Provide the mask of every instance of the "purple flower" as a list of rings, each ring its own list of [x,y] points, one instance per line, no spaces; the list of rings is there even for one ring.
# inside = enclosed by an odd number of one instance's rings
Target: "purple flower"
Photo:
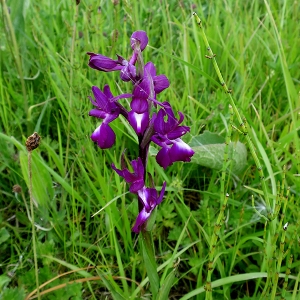
[[[138,193],[138,192],[144,185],[144,167],[141,159],[140,156],[137,160],[133,160],[131,163],[133,169],[133,173],[131,173],[126,167],[122,170],[117,169],[113,163],[111,167],[115,170],[118,175],[124,178],[126,182],[130,184],[130,192],[133,193]]]
[[[140,114],[137,113],[132,110],[128,114],[128,120],[130,124],[138,135],[142,135],[148,126],[149,122],[149,113],[147,112]]]
[[[136,57],[135,57],[129,61],[118,55],[118,60],[114,60],[108,57],[104,56],[100,54],[96,54],[91,52],[86,53],[90,56],[89,63],[88,65],[92,68],[97,70],[106,72],[117,71],[121,71],[120,76],[120,78],[124,81],[131,81],[135,82],[136,78],[136,69],[134,65],[136,61]]]
[[[92,133],[91,138],[94,142],[97,142],[97,145],[102,149],[104,149],[111,148],[115,142],[116,136],[114,132],[108,124],[104,123],[101,124],[101,125],[97,127],[95,131]]]
[[[88,55],[90,55],[89,63],[87,64],[92,68],[101,71],[107,72],[121,70],[123,67],[123,58],[119,56],[117,61],[100,54],[96,54],[92,52],[87,52]]]
[[[156,70],[154,65],[152,62],[148,62],[144,68],[144,76],[141,82],[137,83],[134,89],[133,94],[131,105],[132,110],[138,113],[143,113],[147,111],[149,106],[148,100],[153,100],[155,107],[157,103],[156,99],[156,95],[163,91],[165,89],[169,87],[169,81],[165,75],[156,75]]]
[[[177,161],[190,162],[194,152],[191,147],[180,139],[177,139],[172,141],[173,145],[168,145],[170,144],[166,143],[162,146],[161,144],[162,148],[158,153],[156,157],[156,160],[159,165],[165,169],[172,164]]]
[[[152,121],[154,125],[154,130],[155,132],[151,139],[153,142],[162,147],[162,149],[157,153],[156,159],[159,165],[165,169],[176,161],[180,161],[189,162],[194,152],[187,144],[180,139],[180,137],[190,130],[188,126],[179,126],[183,121],[184,117],[182,113],[178,112],[179,116],[179,120],[176,119],[172,109],[168,102],[164,102],[163,104],[165,108],[160,110],[157,115],[153,117]],[[168,117],[167,121],[164,120],[165,116]]]
[[[141,52],[142,51],[144,50],[148,43],[148,39],[147,35],[145,31],[137,31],[133,33],[130,39],[131,47],[134,51],[135,50],[139,48]]]
[[[164,182],[163,186],[159,195],[155,188],[148,188],[144,187],[138,191],[138,197],[142,204],[143,204],[143,208],[139,213],[134,226],[132,229],[135,233],[139,233],[142,229],[142,225],[148,220],[152,212],[155,208],[156,206],[162,202],[165,190],[166,184],[166,182]]]
[[[113,96],[108,85],[104,85],[103,93],[98,87],[94,86],[92,87],[92,91],[95,99],[89,97],[92,103],[96,108],[90,110],[89,115],[99,118],[103,120],[102,124],[95,130],[91,136],[91,139],[96,142],[101,149],[111,148],[114,143],[116,138],[115,134],[108,124],[118,117],[121,110],[121,106],[116,103],[118,99],[131,97],[131,94],[123,94],[113,98]]]
[[[129,61],[117,54],[118,59],[114,60],[101,54],[97,54],[92,52],[87,53],[90,57],[88,65],[92,68],[101,71],[107,72],[116,71],[120,71],[120,78],[124,81],[132,81],[134,84],[137,80],[137,74],[135,65],[142,51],[144,50],[148,43],[148,37],[144,31],[137,31],[132,34],[130,40],[132,49],[135,51]]]
[[[127,120],[138,136],[139,146],[139,157],[131,162],[131,171],[126,167],[123,153],[121,160],[121,170],[112,163],[112,169],[128,183],[130,192],[138,195],[139,207],[139,212],[132,230],[137,233],[146,230],[150,230],[155,218],[156,207],[162,202],[166,186],[165,181],[160,192],[153,187],[149,188],[145,186],[146,176],[146,167],[148,159],[149,145],[152,141],[161,147],[156,157],[158,164],[165,169],[177,161],[190,161],[194,151],[180,138],[190,130],[188,126],[181,126],[185,116],[179,111],[179,119],[175,118],[174,112],[168,102],[159,102],[155,97],[169,86],[169,80],[164,74],[157,75],[155,65],[151,62],[144,64],[142,52],[148,44],[148,38],[145,31],[135,31],[130,38],[130,45],[132,49],[132,55],[128,60],[119,55],[115,60],[100,54],[89,52],[89,66],[94,69],[105,72],[120,71],[120,78],[124,81],[131,81],[133,85],[133,94],[124,94],[114,97],[111,92],[109,86],[105,85],[102,92],[97,86],[92,86],[93,98],[89,97],[94,107],[88,114],[103,120],[100,126],[92,133],[91,138],[102,149],[111,148],[115,142],[116,136],[109,124],[121,114]],[[130,112],[117,101],[124,98],[132,98]],[[161,107],[157,114],[152,114],[152,105]]]

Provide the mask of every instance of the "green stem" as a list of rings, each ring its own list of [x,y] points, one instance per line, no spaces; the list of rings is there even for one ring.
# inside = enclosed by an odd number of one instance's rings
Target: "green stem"
[[[296,281],[294,287],[293,291],[292,300],[295,300],[299,298],[296,296],[300,295],[298,293],[298,287],[300,280],[300,270],[299,270]]]
[[[225,147],[223,161],[222,169],[221,182],[221,200],[220,205],[221,203],[221,206],[224,201],[226,192],[225,189],[226,170],[230,164],[229,155],[229,147],[231,140],[232,129],[233,121],[233,112],[232,107],[233,106],[229,105],[230,117],[230,119],[227,133],[225,143]]]
[[[293,255],[290,255],[289,260],[288,258],[286,273],[285,280],[283,286],[281,297],[281,299],[285,299],[285,295],[287,290],[288,280],[289,276],[291,272],[290,271],[293,259]]]
[[[206,300],[211,300],[212,298],[211,277],[214,267],[215,262],[214,260],[214,256],[216,248],[217,241],[220,233],[220,230],[224,222],[224,212],[228,202],[229,194],[226,194],[223,201],[221,209],[214,227],[214,231],[212,235],[212,237],[210,241],[210,247],[209,256],[208,269],[207,278],[205,287],[206,293]]]
[[[229,124],[225,142],[225,147],[223,160],[221,180],[221,188],[220,197],[221,195],[220,201],[221,209],[216,223],[214,229],[213,235],[210,242],[209,261],[208,265],[207,278],[205,287],[206,291],[206,299],[212,299],[211,278],[212,273],[214,268],[214,254],[220,231],[224,218],[224,213],[227,203],[228,198],[229,194],[226,194],[225,186],[226,174],[226,170],[229,164],[229,146],[231,139],[232,130],[233,116],[232,106],[229,104],[230,118],[230,124]]]
[[[285,241],[286,230],[284,230],[282,234],[280,242],[279,253],[277,263],[277,267],[273,281],[271,299],[275,300],[276,296],[278,281],[278,274],[279,274],[282,262],[284,253],[284,249]]]
[[[66,153],[65,158],[65,173],[67,173],[67,169],[68,165],[67,166],[68,161],[68,157],[70,141],[70,133],[71,121],[71,117],[73,113],[72,109],[73,103],[73,87],[74,71],[73,73],[74,63],[75,44],[76,38],[76,27],[78,16],[78,5],[76,5],[75,8],[74,21],[72,37],[72,41],[70,53],[70,64],[69,85],[69,99],[68,106],[69,106],[68,110],[69,114],[68,113],[67,133]]]
[[[193,14],[199,27],[206,47],[209,54],[210,55],[206,55],[207,58],[212,60],[212,62],[218,77],[223,88],[226,93],[229,96],[230,104],[232,107],[239,124],[240,128],[244,135],[248,144],[251,154],[255,162],[260,178],[266,204],[269,216],[273,215],[272,214],[272,209],[271,204],[269,198],[268,192],[262,167],[255,151],[255,148],[250,137],[245,123],[240,115],[233,99],[231,95],[231,90],[227,86],[225,81],[221,73],[216,60],[215,55],[212,50],[207,39],[206,35],[201,23],[202,23],[200,19],[196,13]]]

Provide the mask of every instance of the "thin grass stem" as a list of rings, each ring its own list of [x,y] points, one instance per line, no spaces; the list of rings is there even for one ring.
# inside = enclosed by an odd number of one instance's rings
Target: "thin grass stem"
[[[70,60],[69,87],[69,96],[68,107],[69,105],[68,113],[67,134],[66,132],[67,140],[66,145],[65,166],[65,173],[67,173],[67,169],[68,157],[70,141],[70,133],[71,121],[73,102],[73,88],[74,70],[73,72],[74,64],[75,47],[76,35],[76,27],[78,16],[78,5],[75,5],[74,24],[73,26],[72,39],[70,54]]]
[[[287,227],[283,227],[282,237],[281,235],[279,250],[277,262],[277,266],[275,274],[273,281],[272,290],[271,299],[275,299],[277,290],[278,282],[278,277],[280,270],[283,258],[285,242],[285,239]]]
[[[293,255],[290,255],[289,259],[287,261],[287,265],[286,274],[284,282],[281,296],[281,300],[287,299],[285,297],[285,296],[287,289],[288,282],[289,276],[291,272],[290,270],[291,270],[292,263],[293,259]]]
[[[221,182],[221,188],[220,197],[221,195],[220,201],[221,209],[215,225],[212,237],[210,241],[209,260],[208,265],[207,278],[205,286],[206,292],[206,299],[212,299],[211,278],[212,273],[214,268],[214,255],[217,241],[219,236],[220,230],[224,220],[224,212],[227,205],[227,201],[229,196],[225,190],[226,170],[228,166],[229,160],[228,154],[229,152],[229,146],[231,139],[232,132],[233,112],[232,107],[233,106],[229,105],[230,117],[230,124],[229,124],[225,142],[225,146],[224,153],[222,169]]]
[[[300,270],[299,270],[296,281],[294,287],[292,296],[292,300],[295,300],[299,298],[297,297],[299,294],[298,288],[300,279]]]
[[[272,215],[272,209],[269,197],[264,175],[263,170],[255,150],[255,148],[250,137],[248,133],[247,127],[238,110],[231,94],[232,92],[227,86],[225,80],[224,80],[216,60],[216,54],[214,54],[210,46],[208,41],[201,21],[197,14],[194,12],[193,14],[200,29],[201,33],[203,39],[209,55],[205,57],[213,61],[212,62],[220,82],[225,92],[228,96],[235,115],[238,121],[240,129],[245,137],[250,150],[252,156],[255,162],[261,181],[264,196],[267,207],[268,212],[268,216],[271,217]]]
[[[15,61],[16,67],[19,77],[21,83],[21,87],[23,98],[24,108],[24,112],[26,116],[27,126],[27,133],[28,135],[30,131],[29,124],[28,119],[29,121],[28,114],[28,100],[25,83],[23,75],[22,67],[22,63],[19,49],[13,25],[11,19],[9,11],[5,0],[1,0],[2,6],[2,10],[4,19],[5,19],[8,30],[4,31],[7,33],[7,40],[11,39],[11,46],[9,42],[8,43],[11,48],[11,52],[13,55]]]
[[[216,247],[220,232],[220,230],[224,222],[224,212],[226,208],[229,196],[228,192],[225,197],[219,214],[216,222],[214,226],[214,229],[210,243],[209,259],[208,266],[207,278],[205,286],[206,294],[206,298],[207,300],[211,300],[212,298],[211,277],[214,267],[215,262],[214,259]]]

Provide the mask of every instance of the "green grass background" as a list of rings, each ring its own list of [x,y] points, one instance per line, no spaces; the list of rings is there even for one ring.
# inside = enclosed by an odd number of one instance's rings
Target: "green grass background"
[[[186,141],[199,134],[203,124],[210,131],[225,136],[229,121],[228,99],[218,81],[210,59],[205,58],[206,50],[192,15],[193,10],[200,16],[226,82],[231,89],[239,111],[246,118],[251,136],[264,170],[270,197],[274,200],[278,191],[277,182],[282,180],[283,166],[286,166],[286,185],[294,196],[288,203],[284,218],[290,225],[286,234],[285,249],[289,247],[294,259],[290,267],[294,279],[289,280],[287,288],[288,299],[298,299],[299,261],[299,203],[300,143],[299,139],[300,113],[299,82],[300,69],[299,2],[290,0],[248,1],[221,0],[211,1],[102,1],[82,0],[77,7],[75,1],[60,0],[44,1],[7,1],[1,0],[0,45],[0,166],[1,170],[0,193],[0,294],[7,299],[21,299],[36,288],[33,258],[31,226],[25,203],[29,206],[27,155],[24,144],[27,137],[35,131],[42,136],[41,146],[33,152],[33,193],[36,201],[35,220],[39,227],[36,233],[40,285],[62,274],[41,290],[53,287],[42,299],[111,299],[113,289],[128,298],[151,299],[138,237],[130,231],[138,211],[136,197],[128,193],[128,186],[110,168],[112,162],[119,166],[120,155],[126,147],[128,159],[136,159],[139,146],[124,120],[118,119],[111,124],[118,138],[114,147],[104,151],[96,147],[89,137],[98,124],[96,119],[87,116],[92,106],[88,98],[93,84],[103,89],[104,84],[109,84],[114,95],[130,91],[130,85],[120,81],[118,73],[104,73],[88,68],[86,52],[97,52],[115,59],[117,53],[128,58],[131,54],[129,39],[134,30],[146,30],[150,44],[143,53],[144,61],[153,61],[159,74],[164,74],[170,79],[171,87],[158,96],[159,101],[169,101],[175,109],[185,113],[184,125],[189,125],[191,129]],[[153,235],[156,255],[161,275],[166,269],[165,261],[180,257],[176,282],[171,291],[170,299],[178,299],[205,284],[208,256],[208,244],[220,207],[220,172],[194,164],[177,163],[163,172],[152,156],[147,164],[158,188],[167,180],[167,195],[160,206]],[[256,209],[266,214],[260,190],[260,179],[252,158],[249,153],[247,169],[237,177],[227,175],[226,180],[227,190],[230,194],[225,220],[216,249],[216,267],[213,273],[213,281],[223,280],[213,291],[214,299],[258,298],[267,283],[266,278],[248,278],[247,274],[255,272],[261,275],[266,245],[264,237],[264,222],[251,207],[251,194],[255,197]],[[226,282],[227,277],[244,273],[243,279]],[[17,195],[11,190],[16,183],[22,187],[22,193]],[[245,142],[244,137],[233,131],[233,139]],[[205,293],[197,293],[191,299],[205,299]],[[72,285],[58,286],[77,279],[83,280]],[[283,280],[278,280],[278,296],[282,290]],[[284,260],[280,272],[286,271],[288,261]],[[277,227],[277,233],[281,236],[282,229]],[[95,265],[98,269],[86,269]]]

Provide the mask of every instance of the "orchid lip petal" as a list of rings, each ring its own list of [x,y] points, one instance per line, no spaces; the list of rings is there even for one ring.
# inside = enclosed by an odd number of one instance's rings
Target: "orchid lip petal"
[[[91,138],[94,142],[97,142],[98,146],[102,149],[104,149],[111,148],[115,142],[116,136],[114,132],[107,123],[103,123],[92,133]]]
[[[158,153],[156,156],[156,160],[159,165],[163,168],[165,169],[169,166],[173,164],[173,163],[169,154],[169,148],[167,147],[163,147]]]
[[[191,147],[180,139],[176,139],[171,149],[170,150],[170,155],[172,158],[173,162],[177,161],[190,162],[191,160],[191,158],[195,152],[194,151]]]
[[[145,223],[150,216],[150,213],[147,213],[144,207],[139,213],[136,220],[135,224],[132,229],[132,231],[138,234],[141,230],[141,226]]]
[[[132,229],[135,233],[139,233],[142,229],[143,224],[145,224],[149,218],[152,212],[155,208],[158,205],[162,202],[165,191],[166,186],[166,182],[164,182],[164,183],[161,190],[159,196],[156,189],[154,188],[148,188],[144,187],[140,190],[138,192],[139,200],[142,202],[143,206],[142,210],[139,213],[136,219],[135,225],[134,225]]]
[[[147,112],[139,114],[133,110],[128,113],[128,120],[130,124],[138,135],[142,135],[144,133],[148,126],[149,122],[149,113]]]

